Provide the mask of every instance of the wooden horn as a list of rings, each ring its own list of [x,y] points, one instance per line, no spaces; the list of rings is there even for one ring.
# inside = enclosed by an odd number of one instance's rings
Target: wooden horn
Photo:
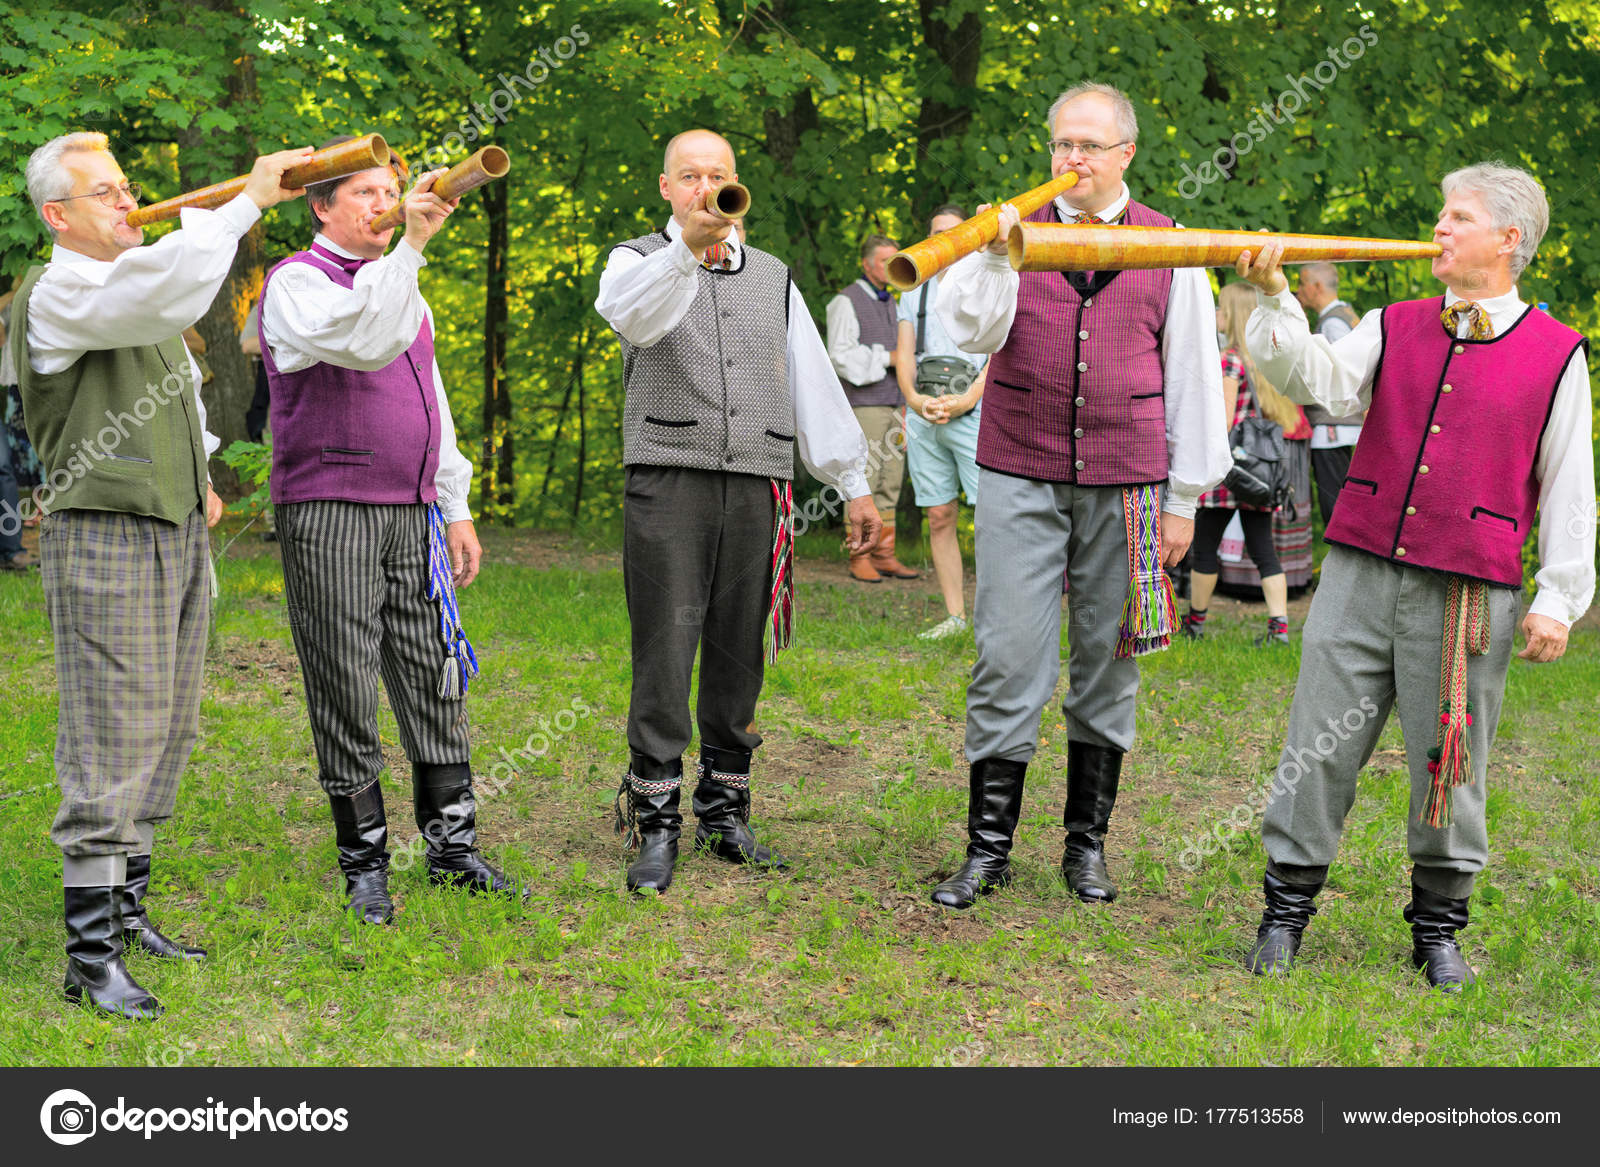
[[[281,186],[285,189],[299,189],[305,186],[388,164],[390,151],[382,135],[370,134],[314,152],[304,162],[288,168],[281,177]],[[128,225],[138,227],[178,217],[182,208],[189,207],[211,209],[225,205],[243,192],[249,176],[246,175],[131,211],[127,218]]]
[[[494,180],[504,177],[509,171],[509,157],[505,150],[497,146],[486,146],[439,177],[431,190],[445,200],[457,198]],[[403,200],[373,220],[370,228],[375,234],[399,226],[404,223],[404,205]]]
[[[1007,239],[1011,267],[1018,271],[1086,271],[1210,267],[1234,267],[1240,254],[1248,250],[1254,255],[1266,240],[1284,243],[1284,263],[1386,261],[1431,258],[1442,253],[1439,245],[1429,242],[1354,237],[1139,226],[1042,223],[1020,223]]]
[[[997,236],[1000,207],[1008,203],[1023,217],[1035,212],[1076,184],[1079,176],[1070,171],[1060,177],[976,215],[949,229],[919,242],[895,254],[888,263],[887,272],[889,283],[902,292],[911,290],[967,255],[989,244]]]
[[[730,181],[717,188],[707,201],[707,210],[713,214],[730,221],[741,219],[745,216],[751,206],[751,196],[747,187],[740,183]]]

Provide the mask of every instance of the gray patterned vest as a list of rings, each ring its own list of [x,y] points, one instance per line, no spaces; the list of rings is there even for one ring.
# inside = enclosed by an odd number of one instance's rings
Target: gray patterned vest
[[[765,252],[743,245],[738,269],[723,272],[698,269],[698,290],[684,318],[656,344],[644,349],[620,337],[624,366],[624,463],[733,472],[787,480],[794,476],[795,412],[788,377],[788,315],[790,272],[783,263]],[[657,232],[619,244],[647,256],[670,245],[667,235]]]
[[[858,280],[839,293],[852,303],[860,330],[859,343],[864,346],[880,345],[892,353],[897,345],[898,315],[893,299],[881,300],[866,291]],[[841,376],[841,384],[852,407],[899,406],[902,402],[897,376],[892,368],[877,381],[859,385],[850,382]]]

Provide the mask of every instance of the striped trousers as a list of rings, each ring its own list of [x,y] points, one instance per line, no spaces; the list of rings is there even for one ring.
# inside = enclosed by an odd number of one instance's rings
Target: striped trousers
[[[69,861],[150,853],[155,826],[173,814],[179,781],[197,737],[203,668],[211,608],[208,531],[199,508],[180,524],[128,513],[68,509],[43,516],[40,532],[42,585],[54,643],[59,721],[54,762],[63,797],[51,833]]]
[[[319,764],[319,779],[327,794],[349,796],[376,781],[384,765],[377,721],[379,675],[398,723],[402,746],[411,763],[452,764],[470,761],[465,698],[448,702],[438,696],[437,685],[445,659],[436,607],[425,598],[428,564],[426,505],[384,505],[324,500],[275,505],[291,632],[304,677],[311,730]]]

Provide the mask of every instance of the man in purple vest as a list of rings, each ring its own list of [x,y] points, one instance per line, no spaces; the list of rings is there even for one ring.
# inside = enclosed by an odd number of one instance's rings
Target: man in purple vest
[[[878,544],[870,550],[858,550],[850,555],[849,574],[859,582],[878,583],[884,578],[915,579],[920,577],[895,557],[895,516],[905,471],[905,441],[900,411],[901,399],[895,367],[898,335],[897,309],[887,285],[887,264],[899,248],[893,240],[875,233],[864,240],[860,248],[862,277],[833,297],[826,306],[827,352],[869,446],[868,482],[883,525]]]
[[[303,672],[321,783],[328,794],[350,909],[371,924],[391,921],[386,820],[379,779],[384,764],[377,722],[377,677],[381,674],[412,771],[416,824],[426,839],[429,882],[474,891],[515,891],[510,881],[478,855],[464,685],[477,668],[456,616],[454,588],[467,586],[477,574],[481,554],[468,507],[472,467],[456,448],[452,418],[434,355],[432,317],[417,284],[425,246],[455,205],[430,192],[437,173],[424,176],[405,201],[404,240],[385,256],[394,229],[374,233],[370,224],[399,199],[398,176],[388,168],[376,168],[308,187],[307,203],[319,231],[310,247],[271,269],[262,292],[260,350],[269,379],[274,446],[270,493],[276,512],[291,629]]]
[[[971,766],[967,861],[933,892],[935,903],[961,909],[1010,878],[1009,857],[1026,769],[1037,748],[1040,716],[1059,680],[1061,576],[1070,577],[1070,689],[1063,703],[1068,733],[1068,787],[1062,872],[1073,893],[1086,902],[1109,903],[1118,894],[1105,866],[1104,842],[1118,788],[1123,754],[1133,745],[1139,672],[1133,657],[1168,645],[1173,623],[1170,585],[1163,575],[1189,548],[1197,497],[1221,479],[1229,467],[1213,294],[1200,269],[1085,273],[1015,273],[1005,257],[1005,238],[1019,217],[1005,206],[996,244],[947,270],[936,306],[948,332],[965,351],[991,353],[978,443],[977,588],[973,617],[978,656],[968,694],[966,753]],[[1084,83],[1063,93],[1050,110],[1052,175],[1076,171],[1079,183],[1031,219],[1171,226],[1173,220],[1131,199],[1122,176],[1136,152],[1137,121],[1128,97],[1110,86]]]
[[[1266,908],[1247,965],[1259,975],[1290,969],[1334,857],[1357,783],[1392,707],[1398,709],[1412,780],[1407,845],[1412,862],[1412,960],[1435,988],[1456,992],[1476,979],[1454,937],[1468,922],[1469,895],[1488,855],[1484,782],[1504,690],[1523,581],[1521,550],[1540,511],[1537,594],[1521,625],[1527,644],[1518,657],[1542,664],[1564,654],[1569,627],[1586,611],[1594,592],[1595,517],[1590,393],[1583,336],[1520,300],[1516,284],[1549,225],[1545,192],[1527,172],[1492,162],[1456,170],[1442,181],[1444,204],[1433,234],[1443,253],[1431,263],[1445,293],[1370,312],[1337,343],[1309,333],[1303,310],[1286,290],[1279,243],[1240,257],[1239,273],[1259,287],[1261,303],[1249,321],[1248,344],[1265,374],[1293,398],[1339,415],[1369,412],[1326,538],[1331,545],[1304,630],[1302,660],[1287,736],[1263,822]]]

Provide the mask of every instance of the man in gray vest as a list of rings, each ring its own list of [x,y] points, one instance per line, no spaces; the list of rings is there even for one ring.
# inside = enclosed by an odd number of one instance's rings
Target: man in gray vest
[[[55,240],[49,264],[30,270],[17,295],[10,345],[29,426],[44,473],[40,540],[45,601],[53,631],[59,707],[55,760],[62,797],[51,836],[62,849],[67,948],[66,997],[130,1019],[154,1020],[164,1009],[131,975],[123,959],[126,948],[169,959],[201,958],[203,950],[179,945],[158,932],[144,910],[155,828],[172,815],[180,777],[196,737],[211,596],[208,528],[221,517],[222,503],[210,489],[205,463],[217,440],[206,433],[196,370],[179,334],[206,312],[230,269],[239,239],[269,206],[301,192],[281,189],[280,176],[310,150],[290,150],[258,158],[241,195],[217,211],[184,209],[180,229],[145,250],[141,230],[126,223],[140,196],[111,155],[104,134],[74,132],[36,149],[25,168],[30,199]]]
[[[1331,523],[1335,504],[1346,477],[1363,420],[1361,413],[1338,417],[1319,405],[1309,403],[1303,409],[1313,429],[1310,445],[1312,468],[1324,529]],[[1314,332],[1332,344],[1351,332],[1360,320],[1351,305],[1338,298],[1338,271],[1333,263],[1319,262],[1301,266],[1295,296],[1315,323]]]
[[[828,354],[869,446],[868,482],[884,528],[876,547],[851,554],[849,571],[854,579],[870,584],[885,578],[914,579],[920,576],[895,558],[895,515],[905,471],[905,440],[900,414],[901,398],[896,374],[897,308],[887,286],[887,264],[899,248],[890,238],[873,234],[861,243],[862,277],[828,301],[826,312]]]
[[[696,650],[701,654],[697,712],[701,761],[693,799],[698,845],[721,859],[773,870],[785,861],[756,840],[749,827],[751,753],[762,741],[753,724],[765,664],[787,643],[792,611],[792,477],[796,450],[814,474],[848,500],[849,550],[870,549],[880,526],[865,480],[866,444],[827,358],[827,352],[786,266],[771,255],[740,243],[730,223],[706,211],[707,195],[737,177],[730,143],[713,132],[692,129],[669,141],[658,189],[673,211],[664,229],[613,247],[601,279],[596,308],[618,334],[624,357],[624,579],[632,631],[632,691],[628,724],[630,763],[618,796],[618,823],[639,850],[626,875],[629,890],[665,892],[671,883],[682,819],[679,807],[683,755],[693,732],[687,704]],[[770,650],[763,652],[764,631],[770,622]]]

